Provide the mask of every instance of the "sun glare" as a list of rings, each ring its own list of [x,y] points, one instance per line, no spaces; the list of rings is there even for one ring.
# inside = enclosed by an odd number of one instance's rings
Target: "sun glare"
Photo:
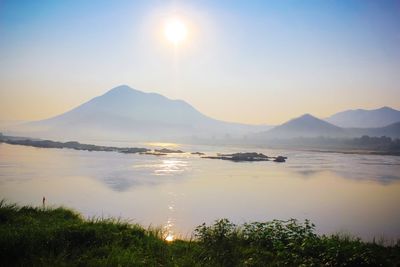
[[[180,19],[178,18],[170,18],[166,23],[164,27],[164,33],[167,40],[175,45],[179,45],[180,44],[186,39],[188,31],[186,24]]]
[[[174,236],[172,234],[168,234],[166,238],[164,239],[168,242],[170,242],[174,241]]]

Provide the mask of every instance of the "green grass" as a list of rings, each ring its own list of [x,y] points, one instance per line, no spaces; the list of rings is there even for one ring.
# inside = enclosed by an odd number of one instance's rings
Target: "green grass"
[[[65,208],[49,208],[45,209],[25,206],[21,207],[14,204],[8,204],[4,201],[0,201],[0,266],[400,266],[400,244],[385,246],[375,243],[366,243],[357,238],[337,235],[329,236],[320,236],[314,233],[314,225],[307,221],[301,223],[295,220],[248,223],[238,226],[225,219],[219,220],[209,226],[204,224],[196,228],[192,240],[177,240],[173,242],[164,241],[164,233],[159,228],[146,229],[139,225],[112,219],[84,219],[80,214]]]

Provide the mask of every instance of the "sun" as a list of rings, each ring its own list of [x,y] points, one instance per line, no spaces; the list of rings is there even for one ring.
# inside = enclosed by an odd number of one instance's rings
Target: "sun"
[[[166,21],[164,28],[164,34],[167,40],[173,44],[178,45],[182,43],[186,40],[188,32],[187,26],[186,25],[181,19],[177,18],[170,18],[170,19]]]

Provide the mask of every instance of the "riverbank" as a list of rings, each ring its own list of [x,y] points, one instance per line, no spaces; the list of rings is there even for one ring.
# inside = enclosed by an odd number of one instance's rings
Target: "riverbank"
[[[161,228],[147,228],[116,219],[85,219],[78,213],[66,208],[41,208],[15,205],[0,201],[0,266],[7,266],[289,266],[398,266],[400,262],[400,244],[390,246],[374,243],[367,243],[353,237],[336,235],[328,236],[317,235],[314,230],[314,225],[307,221],[301,223],[295,220],[248,223],[238,226],[225,219],[216,221],[211,227],[204,224],[196,228],[191,240],[182,240],[166,241],[166,235]]]
[[[90,144],[83,144],[75,141],[63,142],[48,140],[25,138],[9,136],[0,136],[0,142],[1,142],[13,145],[19,145],[35,147],[40,148],[46,148],[69,149],[91,151],[116,152],[123,153],[146,153],[152,150],[146,148],[128,147],[101,146]]]

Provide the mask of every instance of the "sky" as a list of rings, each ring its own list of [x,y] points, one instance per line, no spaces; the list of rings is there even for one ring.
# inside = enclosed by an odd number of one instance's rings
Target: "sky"
[[[307,112],[322,118],[347,109],[363,108],[370,109],[389,106],[400,110],[400,1],[338,0],[280,0],[274,1],[196,0],[178,0],[106,1],[98,0],[38,1],[0,0],[0,120],[36,120],[48,118],[67,111],[123,83],[144,92],[156,92],[169,98],[185,100],[201,112],[214,118],[227,121],[255,124],[278,124]],[[178,16],[187,26],[189,36],[181,45],[173,46],[162,34],[167,19]]]

